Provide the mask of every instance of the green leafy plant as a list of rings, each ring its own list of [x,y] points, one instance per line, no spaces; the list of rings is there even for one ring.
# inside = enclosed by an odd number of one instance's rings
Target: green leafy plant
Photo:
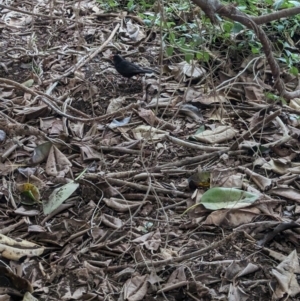
[[[120,5],[119,1],[115,0],[96,0],[99,4],[101,8],[107,11],[108,11],[112,10],[116,8]]]
[[[233,57],[238,61],[250,55],[258,55],[262,53],[262,45],[258,40],[254,32],[246,28],[238,22],[233,22],[229,20],[222,20],[221,27],[212,25],[209,19],[202,13],[199,19],[199,13],[190,15],[194,7],[188,0],[171,1],[164,3],[163,11],[153,9],[156,0],[147,1],[143,0],[135,1],[131,0],[122,2],[117,0],[97,0],[103,9],[108,10],[124,9],[130,12],[135,11],[144,22],[146,26],[152,27],[155,26],[160,28],[164,45],[166,55],[170,57],[175,56],[180,56],[189,62],[192,59],[200,60],[207,63],[211,59],[211,54],[207,51],[205,47],[209,48],[213,47],[227,51],[224,55],[229,57]],[[298,41],[300,37],[299,29],[300,23],[300,16],[297,15],[291,18],[282,19],[263,25],[263,29],[274,43],[278,60],[287,65],[291,74],[296,76],[299,72],[299,55],[297,50],[292,43],[292,39]],[[224,0],[225,4],[230,4],[235,6],[240,10],[250,16],[257,16],[269,13],[275,9],[279,9],[288,8],[300,5],[298,1],[286,0],[279,0],[275,2],[271,0],[264,1],[250,0]]]

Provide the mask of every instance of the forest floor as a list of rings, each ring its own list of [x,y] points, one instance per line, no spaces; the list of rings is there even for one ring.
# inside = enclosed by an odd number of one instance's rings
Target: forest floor
[[[26,2],[15,1],[10,8],[1,7],[0,40],[0,217],[0,300],[21,300],[28,291],[38,300],[157,300],[290,300],[300,292],[297,276],[300,272],[298,259],[300,231],[298,221],[300,212],[299,107],[297,99],[283,105],[266,99],[266,93],[274,93],[272,77],[264,56],[241,55],[225,44],[213,44],[209,50],[214,57],[210,64],[195,60],[188,63],[180,56],[166,57],[161,50],[161,33],[158,27],[148,28],[137,15],[124,12],[107,13],[101,10],[94,1],[63,2],[54,7],[45,2],[34,1]],[[156,69],[157,73],[126,79],[116,72],[110,58],[116,52],[141,66]],[[283,65],[282,77],[288,89],[296,89],[298,79],[288,74]]]

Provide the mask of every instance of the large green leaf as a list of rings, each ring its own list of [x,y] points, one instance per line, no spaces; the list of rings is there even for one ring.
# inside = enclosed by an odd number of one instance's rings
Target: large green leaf
[[[77,189],[79,185],[78,183],[71,182],[69,183],[64,185],[59,188],[56,189],[52,192],[47,201],[43,200],[43,208],[44,214],[48,214],[50,213],[60,206],[65,200],[71,196],[73,192]]]
[[[258,195],[234,188],[215,187],[210,189],[204,193],[201,199],[201,204],[206,208],[211,210],[215,210],[227,208],[228,209],[233,208],[237,209],[238,208],[243,208],[251,205],[258,199]]]

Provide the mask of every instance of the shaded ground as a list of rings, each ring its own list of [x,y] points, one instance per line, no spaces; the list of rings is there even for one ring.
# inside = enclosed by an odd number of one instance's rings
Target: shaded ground
[[[215,60],[207,64],[196,61],[189,64],[175,57],[159,60],[160,40],[159,30],[148,31],[134,15],[130,17],[120,13],[107,14],[99,10],[93,1],[66,4],[53,8],[45,3],[14,3],[14,8],[2,8],[0,88],[0,172],[1,176],[0,195],[0,246],[1,256],[0,293],[4,300],[21,300],[28,290],[39,300],[269,300],[273,299],[296,300],[299,289],[298,239],[299,191],[299,105],[297,100],[283,106],[266,101],[265,92],[273,93],[272,78],[263,57],[237,57],[225,44],[214,49]],[[218,204],[220,209],[212,211],[201,205],[191,208],[212,187],[238,188],[257,196],[255,203],[233,208],[227,193]],[[24,195],[24,182],[36,186],[43,204],[48,203],[51,192],[79,176],[78,187],[71,197],[50,214],[44,214],[42,204],[32,203],[31,198]],[[148,67],[161,68],[160,74],[126,80],[116,73],[108,57],[118,50],[132,61]],[[296,89],[297,79],[282,72],[290,89]],[[11,244],[7,237],[37,244]],[[35,15],[20,13],[14,9],[20,9]],[[115,119],[124,124],[111,123]]]

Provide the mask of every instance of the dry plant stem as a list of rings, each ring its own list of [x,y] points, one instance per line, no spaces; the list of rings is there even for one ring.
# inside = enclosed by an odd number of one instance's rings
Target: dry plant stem
[[[150,171],[153,172],[159,171],[162,169],[170,167],[177,167],[184,166],[197,163],[200,163],[201,160],[204,160],[209,158],[213,158],[217,156],[220,156],[228,151],[229,150],[224,150],[220,151],[216,151],[211,153],[205,154],[190,158],[185,159],[178,161],[165,164],[150,168]]]
[[[168,140],[169,140],[174,143],[185,147],[190,148],[206,151],[221,151],[219,150],[225,151],[230,149],[227,147],[215,147],[199,145],[197,144],[188,142],[174,137],[169,135],[167,135],[164,137]]]
[[[165,287],[164,288],[157,291],[157,294],[169,291],[175,289],[185,286],[187,286],[189,283],[189,281],[181,281],[174,284],[170,285],[169,285]]]
[[[113,271],[121,270],[128,267],[137,268],[143,268],[148,266],[152,267],[163,266],[169,264],[175,263],[179,263],[185,260],[196,258],[202,255],[207,253],[212,250],[214,250],[222,246],[226,247],[230,240],[234,238],[236,234],[235,232],[234,232],[229,235],[221,240],[210,245],[210,246],[206,247],[194,252],[177,257],[164,260],[154,261],[147,261],[135,264],[136,265],[128,265],[128,264],[120,266],[111,266],[106,269],[106,270],[110,272]]]
[[[240,71],[237,75],[231,78],[226,80],[220,84],[215,88],[216,92],[218,92],[222,90],[223,89],[227,89],[228,87],[228,85],[242,84],[244,85],[247,83],[243,82],[238,82],[230,83],[236,79],[238,79],[242,74],[248,70],[248,68],[253,61],[256,61],[260,59],[262,57],[256,57],[254,58],[248,62],[248,63],[244,68],[244,69]],[[251,83],[248,83],[252,85],[253,85],[252,81]]]
[[[54,79],[48,80],[43,83],[45,84],[49,84],[54,81],[58,81],[62,79],[63,78],[67,77],[73,73],[78,69],[82,67],[88,62],[101,52],[112,39],[120,26],[120,24],[118,23],[106,41],[98,48],[91,53],[80,59],[78,63],[74,66],[73,66],[62,75]]]
[[[57,87],[58,83],[59,82],[55,82],[53,83],[47,88],[46,93],[47,95],[51,95],[55,88]],[[62,106],[62,103],[61,104]]]
[[[14,197],[12,193],[12,181],[7,181],[8,191],[8,197],[10,201],[13,208],[16,209],[17,209],[17,206],[15,202]]]
[[[123,195],[125,199],[130,200],[139,200],[143,198],[144,196],[144,194],[140,193],[124,193]],[[182,198],[173,198],[161,196],[159,196],[160,200],[162,201],[171,202],[178,203],[178,204],[182,202]],[[157,198],[155,196],[151,195],[150,194],[147,198],[147,200],[155,201]]]
[[[87,246],[87,250],[90,249],[92,250],[99,249],[106,247],[107,248],[111,251],[112,251],[112,250],[108,248],[120,243],[124,238],[125,240],[126,236],[127,235],[122,236],[113,241],[109,242],[108,239],[110,237],[106,238],[105,242],[103,242],[96,244],[90,244],[92,245],[88,248]],[[119,228],[115,230],[115,231],[120,229]],[[81,252],[82,254],[82,251]]]
[[[164,177],[164,175],[160,173],[150,173],[150,174],[147,172],[142,173],[138,174],[133,177],[134,180],[144,180],[148,178],[150,176],[156,178],[160,177]]]
[[[143,191],[147,191],[149,188],[149,186],[133,183],[130,182],[117,179],[110,178],[106,178],[106,181],[110,184],[121,186],[131,187],[132,188]],[[157,193],[161,193],[179,196],[190,197],[190,194],[185,193],[180,191],[174,190],[165,189],[159,188],[150,187],[150,191],[156,191]]]
[[[4,235],[11,232],[16,229],[20,226],[24,224],[25,222],[24,218],[23,217],[20,221],[15,224],[11,225],[0,230],[0,234],[3,234]]]
[[[251,291],[256,287],[261,285],[262,284],[270,284],[270,280],[269,279],[267,280],[268,279],[264,280],[260,280],[257,279],[253,280],[242,281],[238,282],[240,283],[242,287],[249,287],[250,291]]]
[[[88,182],[85,178],[81,178],[81,182],[82,181],[86,183],[87,183],[93,187],[101,193],[101,195],[96,205],[96,206],[93,211],[92,215],[90,219],[90,222],[91,234],[93,234],[94,218],[96,214],[96,212],[99,212],[99,205],[103,199],[104,195],[103,191],[99,188],[93,183],[89,181]]]
[[[156,99],[156,108],[154,113],[157,114],[158,112],[158,105],[159,95],[161,95],[162,87],[162,74],[163,70],[164,69],[160,68],[159,80],[158,85],[158,91]],[[160,22],[160,28],[162,31],[163,23],[165,20],[166,22],[165,17],[164,10],[162,5],[162,1],[158,1],[157,3],[159,4]],[[160,35],[160,46],[159,59],[159,63],[162,64],[163,62],[164,55],[163,50],[163,37],[164,36]],[[158,14],[158,10],[155,14],[155,18],[156,18]],[[164,112],[161,116],[162,119],[163,117]],[[153,22],[151,27],[155,24]]]
[[[255,106],[247,106],[239,105],[235,105],[234,108],[235,110],[252,111],[259,111],[263,109],[265,109],[269,107],[269,105],[260,105],[253,107]],[[227,108],[232,109],[232,104],[222,104],[224,108]],[[299,113],[299,111],[296,112]]]
[[[6,159],[7,158],[18,148],[18,144],[15,144],[13,145],[6,150],[1,156],[2,160]]]
[[[239,144],[243,141],[246,140],[269,123],[275,119],[275,118],[281,114],[281,109],[280,109],[271,114],[261,121],[257,123],[254,127],[250,129],[236,140],[232,145],[230,148],[230,150],[234,150],[238,149]]]
[[[181,221],[173,221],[158,219],[150,218],[144,217],[146,218],[136,217],[134,219],[147,221],[152,222],[166,224],[166,223],[175,224],[181,224]],[[140,237],[140,234],[134,233],[132,234],[137,236],[135,237]]]
[[[283,136],[282,138],[274,142],[273,142],[266,144],[261,145],[266,148],[279,146],[285,144],[291,140],[294,139],[290,136]]]
[[[69,136],[67,122],[67,120],[64,116],[62,119],[62,123],[63,131],[65,135],[65,137],[68,137]],[[67,98],[62,107],[64,113],[66,114],[67,106],[68,108],[68,103],[70,102],[70,98]]]
[[[243,261],[241,260],[222,260],[220,261],[213,261],[209,262],[203,261],[200,262],[195,264],[194,266],[204,265],[208,266],[215,265],[221,266],[222,265],[229,265],[233,263],[239,263]]]
[[[65,241],[64,245],[65,245],[70,241],[74,239],[83,235],[89,231],[91,229],[86,229],[81,231],[80,231],[72,235]]]
[[[141,171],[136,171],[130,170],[132,171],[118,172],[114,173],[110,173],[106,174],[106,177],[109,178],[125,178],[130,177],[139,173]],[[92,174],[91,174],[92,176],[94,175]]]
[[[103,151],[114,152],[122,153],[133,154],[145,154],[150,155],[152,152],[144,149],[142,153],[141,150],[136,150],[130,149],[123,147],[115,147],[101,146],[97,148]]]
[[[165,211],[164,209],[163,209],[163,213],[167,221],[166,226],[166,230],[167,234],[165,238],[165,248],[167,248],[168,244],[170,229],[170,224],[168,223],[169,219],[169,217]],[[148,195],[150,191],[150,190],[153,186],[151,185],[152,181],[152,177],[149,175],[151,174],[147,168],[145,162],[144,158],[142,156],[141,160],[143,168],[149,174],[148,181],[148,188],[149,186]],[[162,209],[163,207],[161,200],[157,194],[157,192],[154,188],[153,193],[153,195],[157,198],[156,201],[156,202]],[[142,148],[143,150],[144,145],[143,143]],[[156,181],[155,177],[153,180]]]
[[[180,205],[186,204],[186,201],[188,200],[182,200],[184,201],[180,201],[174,204],[168,206],[162,207],[157,209],[157,211],[170,209],[176,207]],[[160,197],[159,197],[160,199],[162,198]]]
[[[127,171],[125,172],[121,172],[109,173],[105,175],[105,177],[110,178],[127,178],[135,175],[141,172],[139,171]],[[84,174],[84,178],[90,180],[97,180],[99,181],[104,180],[104,174],[103,176],[101,175],[89,173],[85,173],[87,174]]]
[[[113,118],[123,116],[133,109],[134,108],[138,108],[140,104],[132,103],[131,104],[112,113],[107,114],[99,117],[90,119],[92,121],[104,121],[104,120]]]
[[[132,170],[130,171],[121,172],[109,173],[105,174],[105,177],[110,178],[116,178],[118,179],[132,177],[139,174],[144,171],[138,170]],[[191,171],[187,170],[188,171],[182,170],[169,170],[169,169],[161,171],[169,176],[171,172],[177,176],[180,174],[185,175],[191,175],[196,172],[195,171]],[[84,176],[84,178],[92,180],[96,180],[101,181],[101,178],[103,181],[103,176],[100,174],[86,173]],[[136,194],[131,194],[134,195]]]

